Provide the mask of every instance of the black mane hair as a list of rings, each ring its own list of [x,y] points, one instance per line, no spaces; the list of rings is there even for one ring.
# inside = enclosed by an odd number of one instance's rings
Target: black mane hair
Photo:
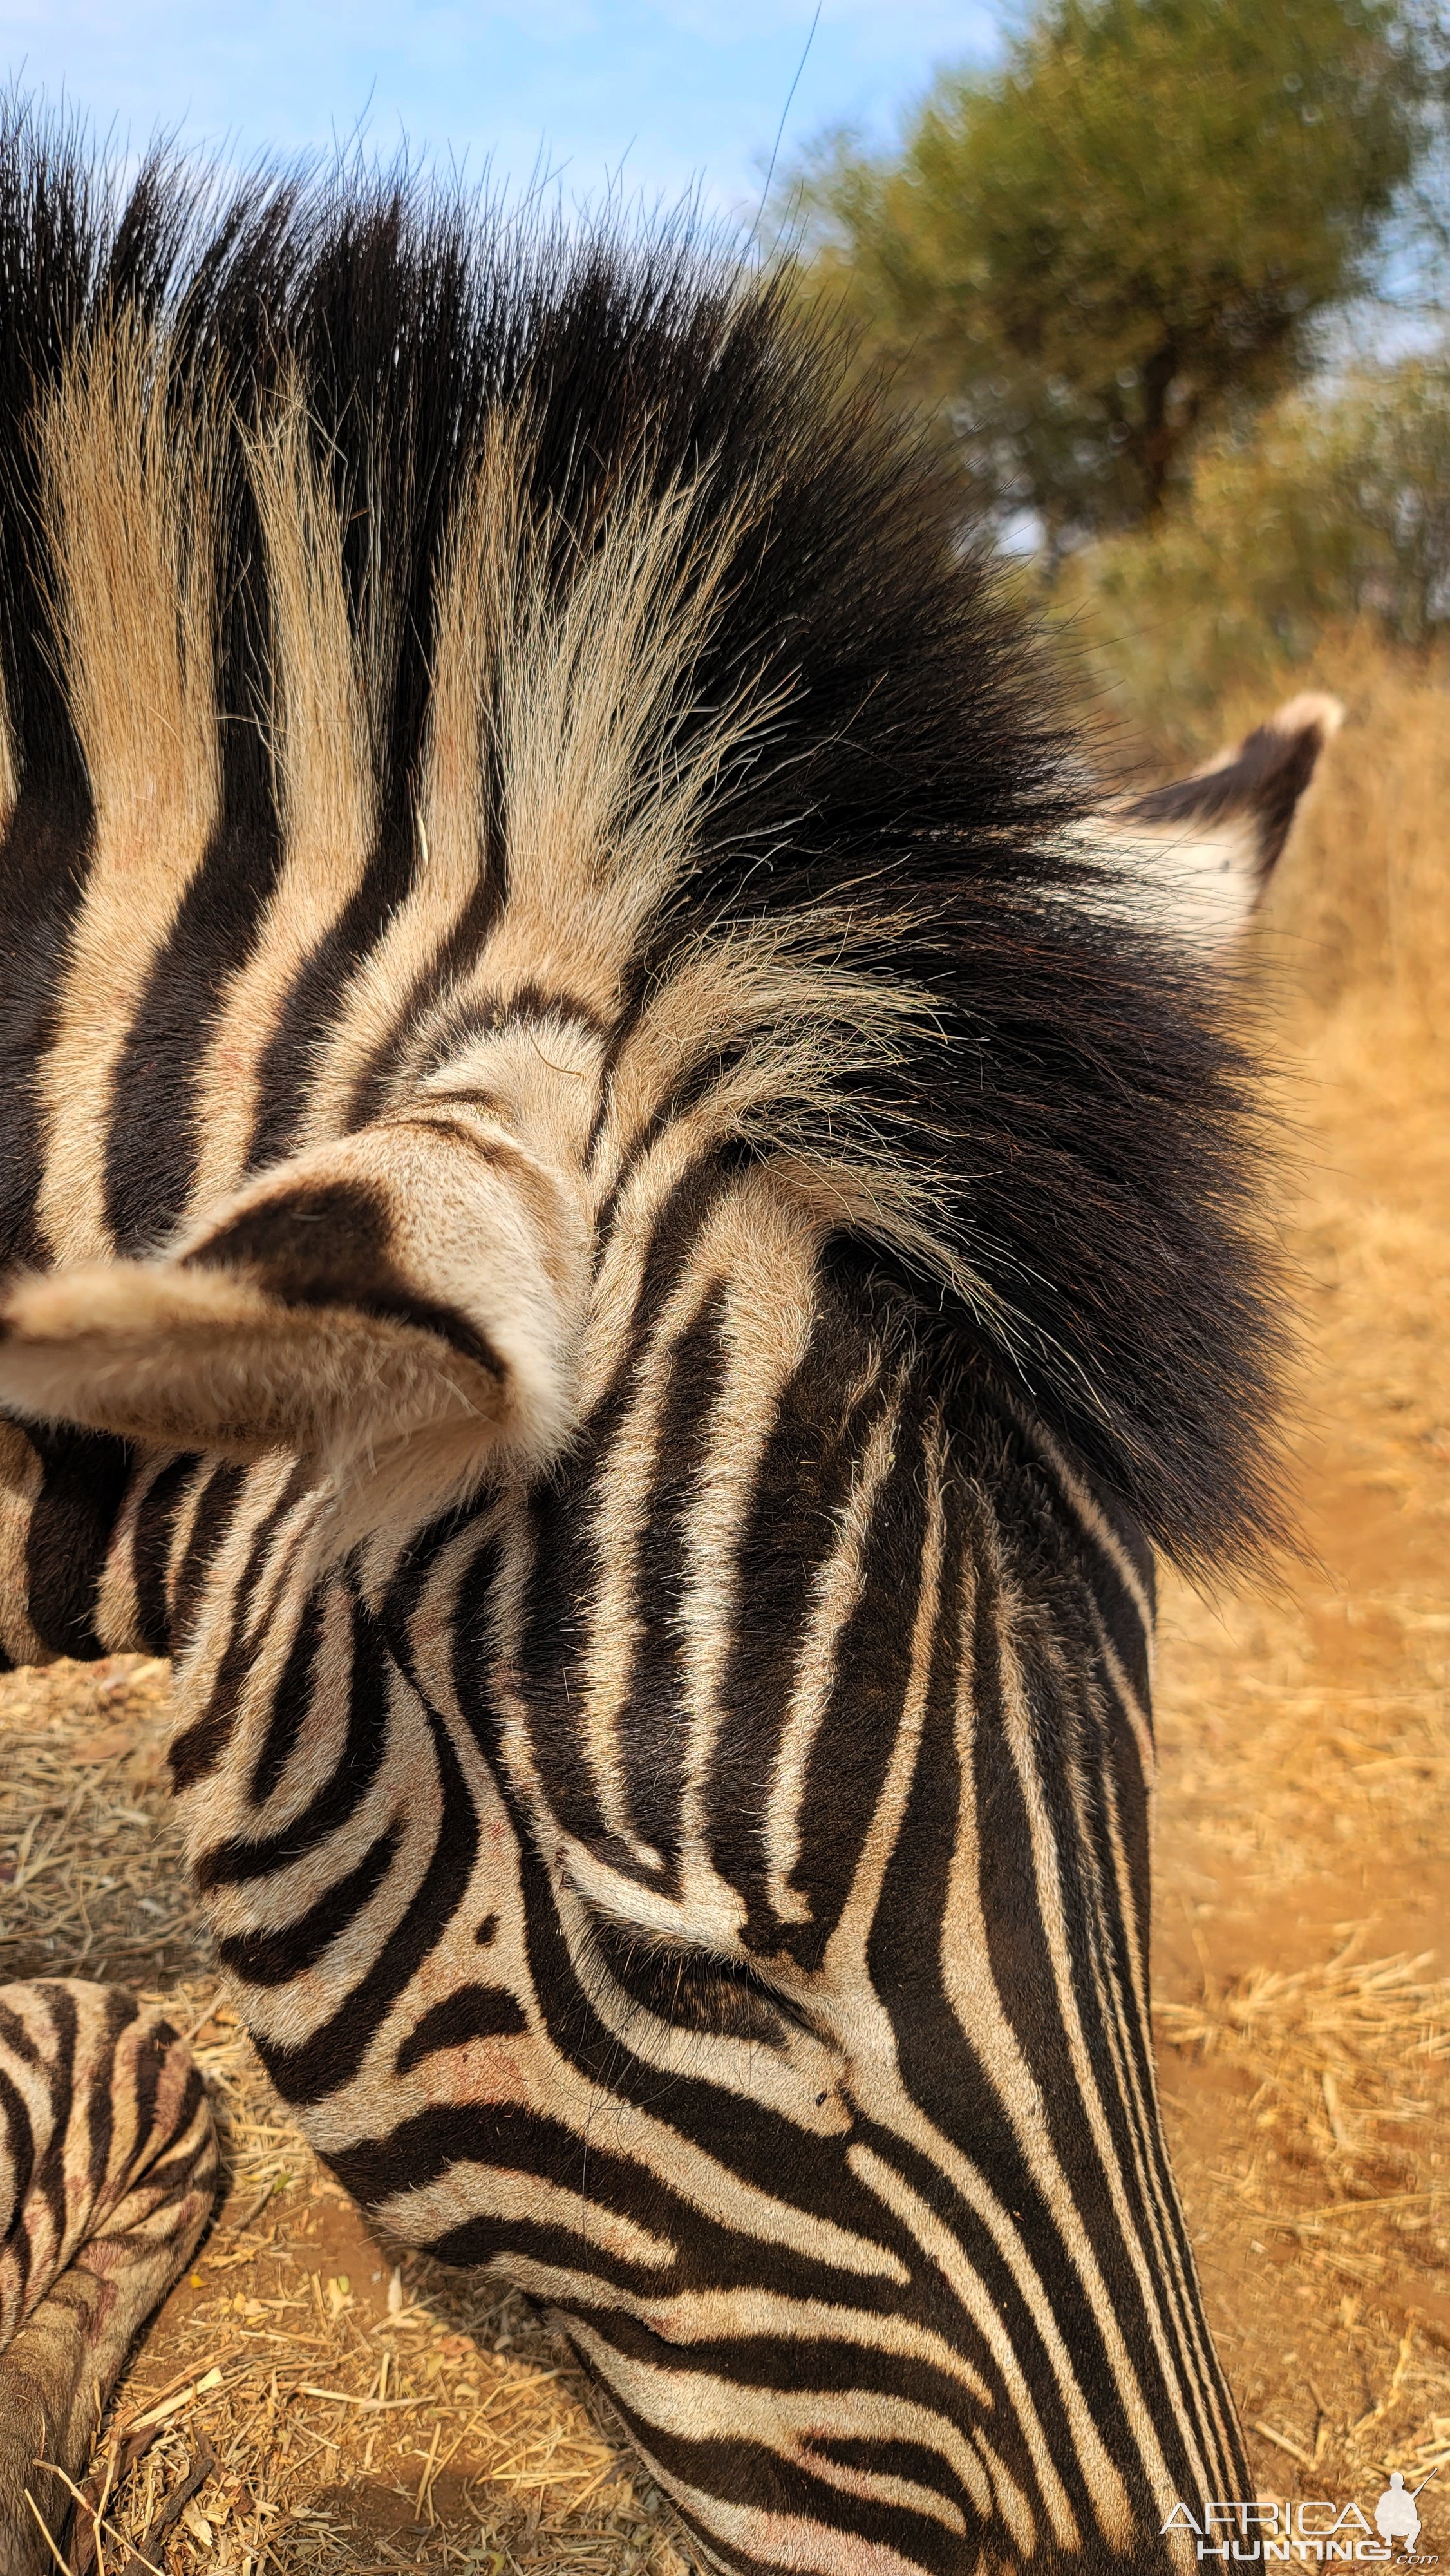
[[[682,936],[824,899],[847,912],[869,973],[929,990],[935,1009],[870,1085],[890,1136],[934,1194],[942,1227],[986,1293],[974,1313],[927,1279],[913,1287],[966,1350],[983,1348],[1028,1404],[1172,1553],[1201,1562],[1254,1548],[1278,1527],[1264,1432],[1273,1412],[1274,1286],[1255,1225],[1255,1076],[1222,978],[1102,902],[1103,866],[1071,838],[1088,790],[1041,652],[983,556],[962,544],[952,474],[855,368],[845,339],[802,322],[787,276],[742,271],[680,225],[584,230],[505,214],[408,177],[358,171],[203,179],[161,149],[124,188],[80,135],[11,102],[0,126],[0,658],[20,788],[4,852],[0,1033],[17,1112],[0,1179],[5,1257],[22,1257],[38,1146],[28,1084],[84,871],[91,791],[62,685],[43,542],[35,418],[70,349],[122,313],[165,320],[176,356],[167,400],[224,399],[220,824],[139,1002],[130,1053],[151,1102],[113,1182],[117,1241],[153,1240],[185,1200],[189,1089],[228,965],[245,952],[277,873],[280,834],[267,748],[270,618],[244,442],[284,375],[295,376],[342,518],[351,613],[366,618],[380,531],[401,616],[394,683],[378,724],[381,823],[363,884],[294,987],[269,1057],[269,1151],[286,1146],[292,1090],[349,961],[373,943],[409,886],[438,566],[490,412],[529,406],[528,504],[574,560],[587,551],[620,484],[643,474],[662,495],[695,475],[696,510],[724,519],[742,495],[764,495],[734,526],[727,601],[690,675],[700,724],[749,684],[772,699],[769,719],[719,777],[688,873],[636,970],[638,996]],[[480,888],[475,937],[499,897]]]

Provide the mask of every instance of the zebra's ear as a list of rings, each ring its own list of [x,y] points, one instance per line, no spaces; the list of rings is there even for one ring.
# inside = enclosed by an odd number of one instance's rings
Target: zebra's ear
[[[155,1443],[251,1458],[279,1448],[310,1456],[357,1500],[370,1527],[402,1509],[445,1508],[488,1472],[525,1473],[553,1456],[573,1426],[573,1363],[588,1267],[585,1222],[566,1180],[526,1154],[474,1133],[465,1122],[421,1119],[385,1123],[274,1166],[160,1259],[85,1266],[13,1281],[0,1304],[0,1404],[23,1416],[62,1419]]]
[[[1110,846],[1123,864],[1125,890],[1139,889],[1143,912],[1171,933],[1200,948],[1224,948],[1247,926],[1283,853],[1301,799],[1313,777],[1320,755],[1341,725],[1344,710],[1336,698],[1304,692],[1275,711],[1265,722],[1192,775],[1111,807],[1090,826],[1091,839]]]

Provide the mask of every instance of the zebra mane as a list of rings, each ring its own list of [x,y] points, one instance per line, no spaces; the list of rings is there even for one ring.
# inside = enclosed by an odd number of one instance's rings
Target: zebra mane
[[[734,1140],[779,1162],[908,1285],[966,1359],[984,1359],[1174,1553],[1199,1562],[1255,1547],[1278,1525],[1266,1444],[1276,1355],[1272,1283],[1254,1223],[1254,1082],[1222,981],[1102,901],[1103,863],[1076,840],[1086,782],[1035,644],[986,563],[955,535],[962,495],[936,450],[898,423],[841,338],[802,323],[787,279],[738,269],[682,226],[568,231],[387,175],[255,173],[227,186],[158,151],[126,187],[69,132],[12,103],[0,132],[0,813],[7,821],[2,1029],[22,1105],[0,1161],[6,1259],[34,1257],[19,1216],[36,1160],[29,1083],[95,820],[132,856],[114,906],[90,908],[97,976],[125,977],[138,922],[158,963],[125,1041],[133,1062],[171,1064],[225,1012],[225,966],[267,933],[291,961],[254,1111],[263,1161],[286,1149],[308,1083],[333,1134],[365,1120],[409,1053],[421,1064],[488,942],[486,1010],[561,1003],[618,1046],[647,1008],[663,1038],[650,1074],[658,1116],[714,1081]],[[105,1177],[60,1163],[78,1205],[103,1189],[113,1240],[148,1250],[178,1221],[177,1127],[204,1169],[240,1112],[220,1078],[210,1092],[161,1097]],[[379,1035],[366,1073],[327,1093],[320,1040],[343,982],[366,999],[372,979]],[[416,932],[423,882],[451,921],[441,948]],[[287,918],[267,913],[286,866]]]

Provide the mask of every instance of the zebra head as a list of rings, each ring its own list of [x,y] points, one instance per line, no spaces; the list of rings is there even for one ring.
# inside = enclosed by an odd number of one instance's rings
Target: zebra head
[[[392,2237],[508,2278],[550,2309],[712,2565],[836,2570],[1166,2566],[1173,2500],[1245,2493],[1232,2409],[1206,2331],[1155,2105],[1147,1994],[1150,1556],[1139,1534],[984,1365],[964,1375],[780,1174],[676,1149],[619,1195],[613,1150],[591,1185],[615,1210],[591,1230],[526,1121],[498,1123],[512,1053],[590,1070],[591,1032],[522,1015],[433,1074],[404,1114],[268,1174],[167,1262],[39,1281],[11,1301],[5,1371],[29,1397],[137,1430],[255,1453],[283,1436],[296,1456],[210,1471],[233,1519],[187,1621],[174,1766],[196,1871],[239,2003],[273,2077],[343,2181]],[[455,1501],[464,1435],[495,1467],[483,1496]]]

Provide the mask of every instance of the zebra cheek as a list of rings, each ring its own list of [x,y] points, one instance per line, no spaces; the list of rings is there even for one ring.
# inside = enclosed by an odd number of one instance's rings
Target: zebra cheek
[[[484,2038],[438,2056],[430,2066],[420,2068],[418,2077],[425,2104],[442,2104],[451,2108],[522,2104],[530,2100],[537,2088],[530,2082],[524,2061],[530,2043]]]

